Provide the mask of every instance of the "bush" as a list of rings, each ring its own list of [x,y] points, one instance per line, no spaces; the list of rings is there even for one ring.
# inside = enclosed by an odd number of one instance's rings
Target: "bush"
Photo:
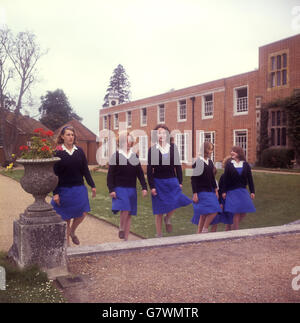
[[[265,149],[262,153],[262,165],[263,167],[272,168],[290,168],[294,165],[292,161],[295,157],[294,156],[294,150],[292,149],[280,148],[267,148],[269,149]]]

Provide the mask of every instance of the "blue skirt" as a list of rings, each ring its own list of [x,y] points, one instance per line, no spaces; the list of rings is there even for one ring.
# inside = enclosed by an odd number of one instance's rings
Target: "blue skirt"
[[[230,212],[235,214],[238,213],[247,213],[256,212],[256,210],[253,203],[249,193],[247,189],[245,188],[239,188],[232,190],[228,191],[226,195],[224,211],[226,212]]]
[[[219,204],[219,202],[215,193],[216,192],[199,192],[201,193],[197,193],[199,201],[196,203],[193,202],[194,215],[191,221],[194,224],[198,225],[200,218],[201,215],[203,215],[215,213],[222,212],[222,210]],[[213,219],[218,222],[218,215],[216,215],[217,220]]]
[[[129,211],[131,216],[132,215],[137,215],[137,193],[136,188],[126,187],[116,187],[115,189],[116,195],[117,197],[112,199],[112,212],[115,214],[119,212],[120,211]]]
[[[81,186],[65,187],[59,187],[58,192],[60,199],[60,205],[56,205],[52,197],[51,204],[56,212],[61,216],[64,221],[69,220],[73,218],[77,218],[82,216],[84,212],[90,212],[90,206],[88,196],[88,192],[86,186],[82,185]]]
[[[178,208],[186,206],[193,202],[187,196],[183,194],[181,188],[180,188],[178,179],[175,177],[171,178],[163,179],[154,178],[154,181],[157,194],[156,196],[152,196],[152,204],[153,214],[163,214],[168,213]]]

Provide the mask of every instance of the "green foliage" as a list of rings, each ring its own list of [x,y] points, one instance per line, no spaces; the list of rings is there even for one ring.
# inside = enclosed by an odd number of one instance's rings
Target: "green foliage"
[[[50,140],[50,137],[54,135],[52,131],[46,131],[45,132],[43,128],[38,128],[33,131],[38,135],[36,135],[31,137],[31,144],[29,147],[26,145],[20,146],[20,150],[22,151],[21,158],[26,159],[38,159],[49,158],[53,157],[54,153],[53,144]]]
[[[109,94],[113,92],[118,95],[119,103],[129,102],[130,92],[130,83],[128,79],[128,77],[124,68],[121,64],[119,64],[116,69],[114,69],[112,77],[110,79],[110,84],[108,88],[107,89],[106,94],[104,98],[104,102],[103,107],[108,107],[109,103],[108,98],[109,100]]]
[[[39,270],[38,266],[29,266],[23,269],[18,268],[7,256],[6,253],[0,252],[0,266],[5,267],[6,285],[6,290],[0,290],[0,303],[61,303],[65,301],[60,293],[47,278],[47,274]]]
[[[262,153],[262,166],[264,167],[277,168],[288,168],[292,167],[293,163],[291,162],[294,158],[294,151],[293,149],[281,148],[267,148],[269,149],[265,149]]]
[[[74,118],[80,121],[82,120],[73,110],[70,104],[68,99],[63,90],[58,89],[52,92],[48,91],[46,95],[41,97],[41,106],[39,107],[39,111],[41,114],[40,122],[46,126],[53,131],[57,129]]]

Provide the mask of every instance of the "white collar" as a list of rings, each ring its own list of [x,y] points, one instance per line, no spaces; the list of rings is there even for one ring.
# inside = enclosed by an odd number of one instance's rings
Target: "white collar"
[[[201,160],[207,164],[208,166],[209,164],[209,158],[205,159],[203,158],[205,157],[200,156],[200,160]]]
[[[235,168],[239,168],[243,167],[243,165],[244,161],[242,160],[238,162],[234,161],[236,160],[231,160],[232,165],[233,164]]]
[[[156,142],[156,147],[159,151],[160,149],[161,154],[165,154],[169,153],[170,148],[170,144],[168,143],[166,143],[165,147],[163,147],[157,143]]]
[[[62,149],[68,153],[70,155],[72,155],[76,149],[77,151],[78,149],[74,144],[71,151],[67,149],[65,145],[63,143],[62,145]]]
[[[129,151],[127,154],[124,150],[120,149],[119,150],[119,154],[121,154],[127,159],[129,159],[130,158],[132,154],[134,154],[132,149],[131,147]]]

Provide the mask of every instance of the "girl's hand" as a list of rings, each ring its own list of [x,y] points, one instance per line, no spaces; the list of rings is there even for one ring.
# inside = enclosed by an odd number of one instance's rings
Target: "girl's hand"
[[[147,190],[142,190],[142,196],[145,197],[147,196]]]
[[[251,193],[250,196],[253,201],[255,198],[255,194],[253,193]]]
[[[181,184],[179,184],[181,191],[183,186],[182,184]]]
[[[222,197],[225,201],[226,197],[226,193],[223,193],[222,196]]]
[[[96,188],[92,188],[92,198],[95,198],[96,196]]]
[[[60,205],[60,199],[59,194],[55,194],[53,197],[54,202],[58,205]]]
[[[154,188],[152,189],[151,190],[151,194],[154,196],[158,195],[157,194],[156,189]]]
[[[217,199],[219,199],[219,194],[217,188],[215,191]]]
[[[199,201],[197,193],[194,193],[193,195],[193,199],[192,199],[194,203],[198,203]]]
[[[110,197],[116,199],[116,192],[111,192],[110,195]]]

